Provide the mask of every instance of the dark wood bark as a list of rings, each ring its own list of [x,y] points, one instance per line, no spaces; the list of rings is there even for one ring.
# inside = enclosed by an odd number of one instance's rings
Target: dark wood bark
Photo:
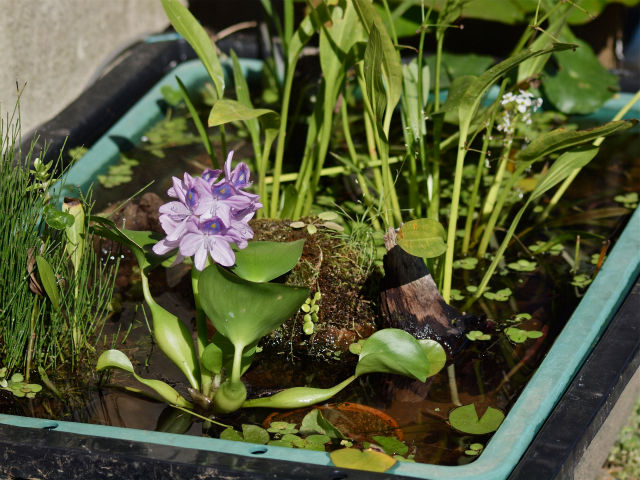
[[[423,260],[404,251],[396,243],[396,232],[390,228],[385,237],[386,254],[383,260],[385,273],[381,291],[381,310],[384,327],[402,329],[421,339],[432,339],[441,343],[450,357],[454,355],[464,342],[464,335],[467,325],[479,321],[476,317],[461,313],[445,302]]]

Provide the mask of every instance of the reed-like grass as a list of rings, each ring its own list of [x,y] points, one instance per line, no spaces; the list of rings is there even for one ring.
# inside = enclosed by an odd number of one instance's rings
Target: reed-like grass
[[[85,233],[83,242],[78,248],[82,249],[81,261],[75,268],[72,264],[65,231],[51,228],[45,220],[47,210],[58,210],[57,202],[46,193],[49,182],[39,180],[30,167],[36,161],[33,148],[26,152],[20,152],[20,121],[18,107],[12,113],[0,119],[0,344],[0,366],[7,367],[8,371],[24,371],[26,376],[38,367],[49,369],[67,362],[74,367],[85,352],[93,349],[91,344],[110,308],[117,261],[102,262],[95,252],[92,237]],[[60,309],[55,309],[44,288],[35,259],[39,255],[52,267],[55,278],[54,283],[60,297]],[[84,233],[89,229],[85,223]]]

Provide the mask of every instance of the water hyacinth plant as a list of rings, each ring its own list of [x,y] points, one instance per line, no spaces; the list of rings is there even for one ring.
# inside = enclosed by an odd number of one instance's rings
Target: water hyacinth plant
[[[133,251],[140,267],[144,297],[153,319],[153,338],[164,354],[178,366],[188,381],[191,399],[186,398],[164,381],[140,377],[125,354],[117,350],[104,351],[97,362],[97,371],[115,367],[128,372],[171,405],[192,411],[196,404],[208,414],[224,414],[246,407],[296,408],[326,401],[363,374],[378,372],[399,374],[424,381],[444,367],[445,352],[437,342],[428,340],[419,341],[406,332],[396,329],[379,330],[361,345],[355,374],[331,388],[298,387],[285,390],[268,397],[247,400],[247,390],[241,379],[257,354],[260,340],[294,314],[309,296],[309,289],[270,282],[291,270],[301,256],[304,240],[289,243],[249,242],[253,234],[248,222],[261,206],[257,195],[244,191],[251,185],[249,167],[241,162],[232,170],[232,152],[225,162],[223,178],[219,179],[221,171],[207,170],[197,178],[185,174],[182,180],[174,177],[168,196],[178,199],[160,207],[160,222],[167,236],[159,240],[153,233],[120,229],[107,219],[96,217],[95,232],[122,243]],[[149,287],[148,272],[173,254],[175,258],[170,263],[192,262],[192,283],[197,315],[197,349],[186,325],[154,300]],[[215,333],[210,335],[207,328],[208,319],[214,325]]]

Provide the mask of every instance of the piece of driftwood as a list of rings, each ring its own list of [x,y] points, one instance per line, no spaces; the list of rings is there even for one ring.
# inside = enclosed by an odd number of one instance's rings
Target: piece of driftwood
[[[381,310],[384,327],[402,329],[421,339],[432,339],[438,341],[445,349],[449,357],[453,356],[464,342],[464,334],[468,325],[478,323],[477,317],[461,313],[445,302],[423,260],[404,251],[396,243],[396,231],[391,227],[385,236],[386,255],[383,260],[385,273],[381,291]]]

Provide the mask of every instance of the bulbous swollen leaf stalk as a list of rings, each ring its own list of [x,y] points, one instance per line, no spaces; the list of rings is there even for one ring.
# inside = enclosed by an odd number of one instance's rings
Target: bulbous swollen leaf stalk
[[[220,387],[217,391],[213,399],[213,403],[214,411],[219,414],[224,414],[233,412],[241,408],[244,401],[246,400],[247,394],[246,388],[240,380],[235,382],[227,380]]]

